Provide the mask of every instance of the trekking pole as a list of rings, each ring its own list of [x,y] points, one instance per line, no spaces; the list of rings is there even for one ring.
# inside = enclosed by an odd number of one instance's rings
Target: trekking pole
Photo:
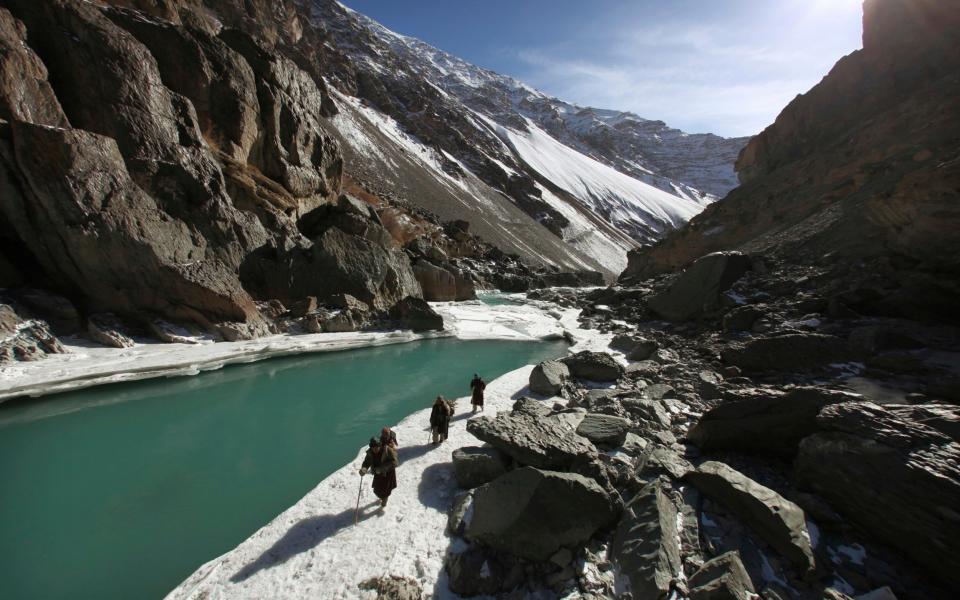
[[[363,479],[364,475],[361,475],[360,483],[360,487],[358,491],[358,496],[355,515],[355,527],[358,523],[359,513],[359,506],[362,493],[363,485]]]

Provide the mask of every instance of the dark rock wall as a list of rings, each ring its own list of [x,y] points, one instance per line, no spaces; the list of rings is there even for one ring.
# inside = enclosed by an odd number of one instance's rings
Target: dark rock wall
[[[882,256],[893,261],[885,276],[918,294],[955,299],[960,290],[950,283],[960,270],[960,112],[960,13],[950,0],[872,0],[865,3],[864,48],[842,58],[819,84],[790,103],[764,132],[752,139],[738,159],[737,168],[743,185],[693,219],[688,225],[651,248],[632,251],[624,278],[644,277],[682,267],[710,251],[734,249],[779,254],[792,259],[850,258],[872,260]],[[928,311],[942,312],[949,300],[938,300]]]
[[[220,322],[246,322],[252,335],[266,331],[253,298],[292,301],[310,295],[325,297],[346,291],[381,309],[420,290],[404,254],[346,231],[329,232],[323,245],[298,231],[297,220],[312,209],[339,197],[343,163],[338,144],[327,131],[326,116],[335,110],[323,84],[276,48],[296,40],[297,23],[292,3],[119,2],[113,8],[66,0],[43,2],[9,0],[0,11],[0,235],[5,286],[21,283],[26,269],[32,282],[62,292],[88,313],[105,311],[190,321],[209,328]],[[282,273],[266,287],[245,284],[240,275],[256,256],[262,270]],[[292,267],[278,258],[265,265],[263,257],[306,256]]]

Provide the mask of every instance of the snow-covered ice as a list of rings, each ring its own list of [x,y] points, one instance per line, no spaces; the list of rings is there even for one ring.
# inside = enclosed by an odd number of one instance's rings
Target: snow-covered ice
[[[81,339],[62,339],[69,353],[50,355],[40,361],[6,364],[0,371],[0,401],[17,396],[36,396],[110,383],[160,377],[191,375],[232,364],[254,362],[272,357],[410,342],[423,339],[454,336],[463,339],[539,340],[561,338],[565,329],[576,326],[576,318],[565,311],[561,320],[533,306],[517,305],[489,306],[476,302],[434,304],[435,309],[445,318],[446,330],[442,332],[383,331],[269,336],[247,341],[213,343],[209,340],[196,340],[200,343],[138,343],[134,348],[118,349],[96,345]]]
[[[467,396],[458,400],[458,412],[451,424],[448,441],[437,447],[427,444],[429,409],[416,412],[393,427],[400,441],[398,484],[385,511],[379,512],[367,478],[363,483],[359,524],[353,525],[360,480],[358,472],[365,448],[359,448],[355,459],[319,483],[305,497],[230,552],[201,566],[198,570],[167,596],[169,600],[232,598],[369,598],[376,594],[358,589],[358,584],[370,578],[393,574],[417,579],[428,597],[457,598],[447,587],[443,564],[447,551],[465,550],[446,534],[447,511],[457,492],[450,456],[455,448],[481,443],[466,431],[466,423],[471,417]],[[466,339],[488,333],[507,336],[509,331],[530,337],[575,329],[578,310],[566,309],[556,318],[533,306],[487,306],[476,303],[437,304],[446,317],[456,315],[450,330]],[[525,391],[532,366],[523,366],[487,384],[484,415],[510,409],[516,397]],[[579,329],[572,332],[578,340],[570,351],[606,349],[610,335]]]

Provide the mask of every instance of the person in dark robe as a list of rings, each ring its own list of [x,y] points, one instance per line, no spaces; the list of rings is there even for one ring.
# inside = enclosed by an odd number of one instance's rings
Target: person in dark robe
[[[381,501],[381,508],[386,506],[388,499],[392,492],[397,486],[396,472],[395,471],[398,464],[398,458],[395,438],[389,428],[384,427],[379,440],[372,438],[360,471],[361,477],[369,471],[373,473],[374,477],[372,487],[375,494]]]
[[[432,408],[430,418],[430,423],[433,443],[437,444],[446,440],[448,436],[449,425],[452,414],[449,403],[444,400],[442,396],[437,396]]]
[[[471,402],[473,408],[472,412],[476,413],[478,406],[481,411],[483,411],[484,404],[484,390],[486,386],[485,382],[475,373],[470,383],[470,387],[472,391]]]

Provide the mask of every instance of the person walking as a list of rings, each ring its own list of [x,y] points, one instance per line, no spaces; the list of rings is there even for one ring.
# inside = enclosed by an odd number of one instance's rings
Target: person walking
[[[385,507],[392,492],[397,487],[396,470],[398,463],[398,456],[396,448],[396,440],[389,428],[384,427],[379,440],[372,437],[360,471],[361,478],[369,471],[373,473],[374,477],[372,487],[375,494],[381,501],[381,508]]]
[[[475,413],[478,407],[482,412],[484,405],[484,390],[486,386],[485,382],[475,373],[470,383],[470,387],[472,392],[471,396],[472,412]]]
[[[432,443],[437,444],[446,440],[448,436],[449,425],[452,412],[448,403],[444,400],[442,396],[438,395],[432,407],[430,418],[430,422],[432,437]]]

